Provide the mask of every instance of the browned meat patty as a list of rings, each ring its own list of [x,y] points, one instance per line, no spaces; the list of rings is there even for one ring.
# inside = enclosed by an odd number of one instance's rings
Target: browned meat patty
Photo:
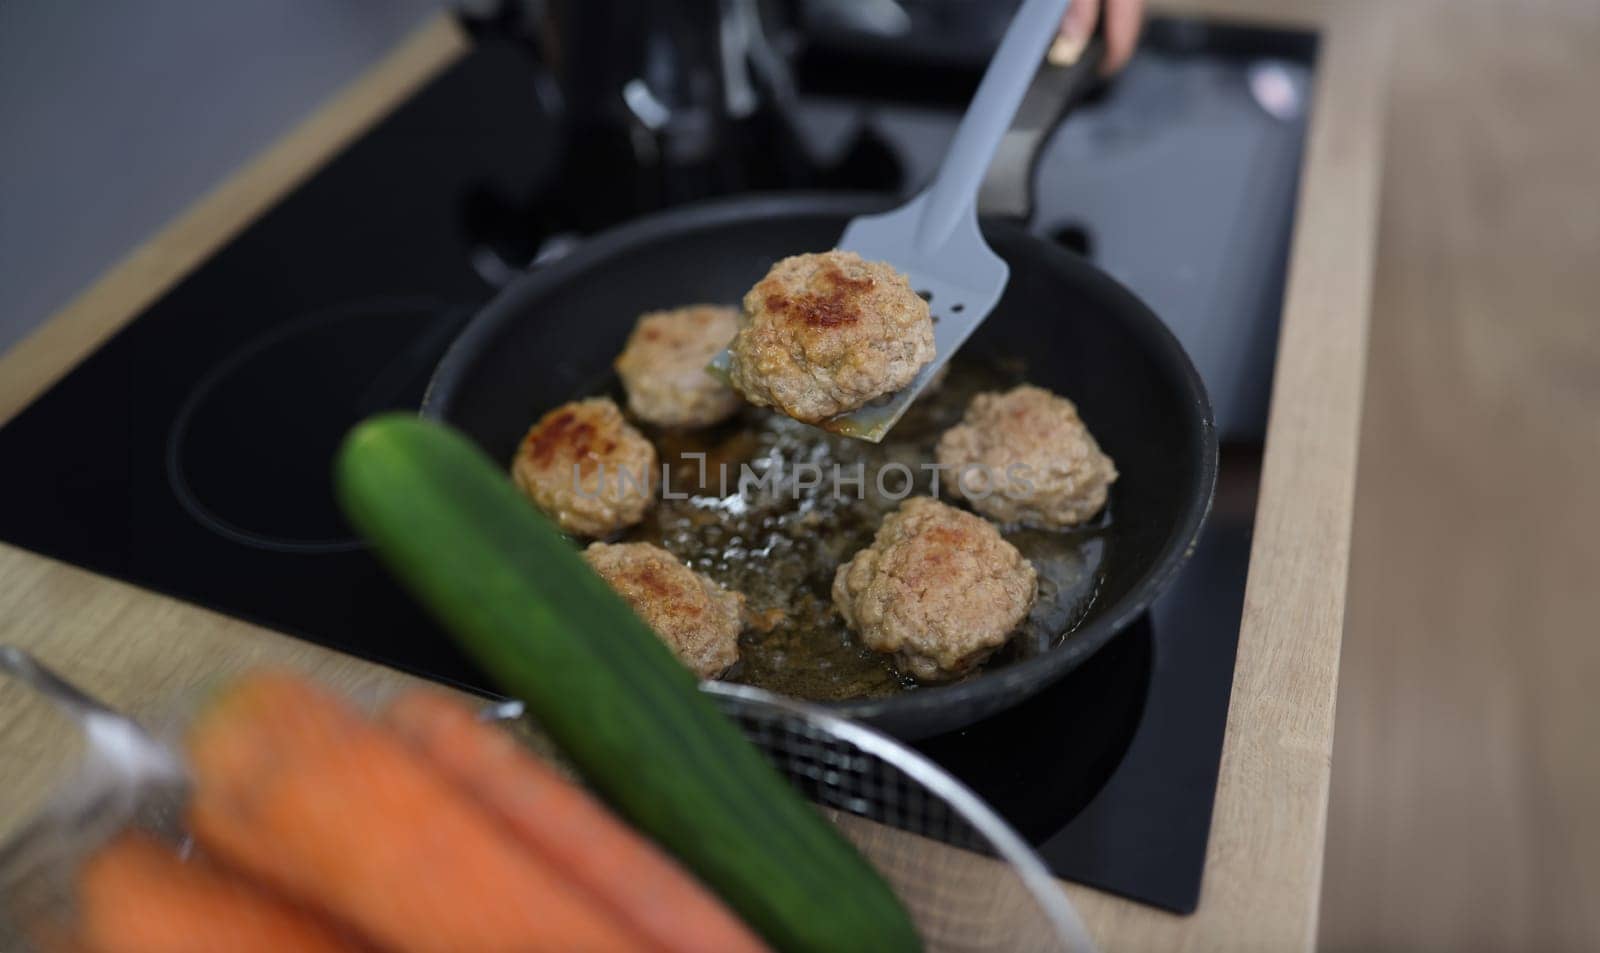
[[[606,544],[593,542],[583,553],[585,559],[697,676],[703,679],[718,677],[738,660],[738,642],[744,598],[685,566],[667,550],[649,543]]]
[[[882,262],[867,262],[854,253],[836,250],[818,254],[804,254],[780,260],[745,296],[739,331],[732,344],[730,377],[734,388],[753,404],[772,407],[798,420],[815,423],[854,409],[906,386],[935,355],[932,322],[927,304],[911,288],[906,277]]]
[[[609,398],[592,398],[562,405],[548,413],[527,432],[512,465],[513,482],[566,532],[589,537],[603,537],[640,522],[655,502],[655,489],[659,478],[656,451],[646,438],[626,422],[619,408]]]
[[[966,498],[973,509],[1003,524],[1018,524],[1042,528],[1064,528],[1090,519],[1105,506],[1109,488],[1118,475],[1112,459],[1102,452],[1071,401],[1036,386],[1023,385],[1003,393],[981,393],[972,400],[961,423],[943,434],[937,446],[937,462],[948,469],[942,478],[954,496]]]
[[[627,393],[629,410],[639,419],[662,427],[687,428],[710,426],[729,418],[742,403],[731,387],[706,372],[707,363],[732,340],[738,328],[738,310],[730,306],[698,305],[642,314],[614,366]]]
[[[1026,617],[1037,595],[1036,573],[1031,564],[984,519],[927,497],[912,497],[885,519],[871,544],[838,569],[833,582],[833,603],[870,650],[893,655],[897,667],[924,682],[955,678],[977,666],[1005,642]]]

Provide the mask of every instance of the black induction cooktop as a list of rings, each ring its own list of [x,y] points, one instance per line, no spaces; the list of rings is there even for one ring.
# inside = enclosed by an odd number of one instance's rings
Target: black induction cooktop
[[[565,203],[604,183],[551,181],[563,169],[557,125],[539,103],[537,66],[523,45],[481,38],[472,51],[199,267],[0,430],[0,540],[328,646],[471,689],[487,685],[353,538],[334,506],[328,470],[336,443],[352,423],[379,410],[417,407],[431,367],[466,318],[493,294],[516,250],[550,255],[582,235],[554,217],[541,217],[541,197],[559,191]],[[1253,450],[1246,444],[1224,452],[1222,499],[1188,567],[1148,616],[1058,685],[998,718],[919,745],[995,805],[1036,846],[1057,874],[1179,912],[1197,905],[1242,602],[1253,509]],[[1238,57],[1239,30],[1219,31],[1215,58]],[[1214,56],[1192,31],[1181,31],[1189,57]],[[882,184],[882,162],[861,166]]]

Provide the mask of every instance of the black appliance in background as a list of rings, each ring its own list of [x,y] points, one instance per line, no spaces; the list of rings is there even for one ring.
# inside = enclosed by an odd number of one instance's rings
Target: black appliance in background
[[[487,686],[352,537],[333,504],[327,472],[336,443],[353,422],[382,409],[417,407],[433,364],[467,316],[524,267],[556,256],[605,224],[701,195],[753,186],[911,190],[929,175],[980,72],[984,50],[957,55],[915,33],[903,48],[850,40],[860,22],[823,23],[802,3],[792,27],[743,38],[795,68],[751,70],[755,101],[699,88],[628,75],[636,59],[585,61],[600,77],[561,70],[553,30],[598,29],[592,22],[526,23],[515,12],[472,22],[474,49],[145,310],[1,430],[0,540],[304,638],[470,689]],[[1149,616],[1063,682],[1011,712],[920,747],[974,787],[1034,843],[1057,874],[1173,910],[1196,906],[1231,680],[1253,511],[1254,462],[1261,437],[1315,42],[1307,35],[1157,19],[1136,61],[1053,137],[1041,167],[1035,228],[1090,256],[1140,294],[1185,339],[1216,401],[1226,448],[1218,506],[1191,563]],[[677,27],[653,21],[632,39],[669,60],[700,40],[662,44],[667,31],[717,25],[754,7],[742,0],[696,1]],[[906,13],[984,4],[902,2]]]

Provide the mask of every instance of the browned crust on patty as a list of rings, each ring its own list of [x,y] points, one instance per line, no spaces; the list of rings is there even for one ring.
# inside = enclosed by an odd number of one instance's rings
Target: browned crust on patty
[[[815,424],[905,387],[934,356],[932,322],[927,303],[912,290],[906,277],[885,263],[865,261],[854,253],[837,250],[782,259],[745,295],[739,332],[731,346],[730,381],[748,401]]]
[[[566,532],[589,537],[603,537],[640,521],[655,502],[655,488],[658,480],[656,451],[649,441],[625,420],[619,408],[609,398],[594,398],[563,404],[543,416],[526,434],[512,464],[514,483]]]

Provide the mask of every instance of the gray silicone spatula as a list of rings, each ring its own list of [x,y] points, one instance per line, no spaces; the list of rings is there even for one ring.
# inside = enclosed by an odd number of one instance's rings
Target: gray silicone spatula
[[[884,261],[908,276],[913,289],[927,293],[933,314],[936,355],[905,389],[818,425],[826,429],[875,443],[881,441],[930,380],[995,308],[1010,276],[1007,264],[988,247],[979,229],[975,201],[987,169],[1006,134],[1071,0],[1025,0],[1008,26],[931,185],[906,204],[887,213],[855,218],[846,228],[836,247],[860,254],[864,259]],[[725,375],[729,352],[721,352],[711,366]]]

